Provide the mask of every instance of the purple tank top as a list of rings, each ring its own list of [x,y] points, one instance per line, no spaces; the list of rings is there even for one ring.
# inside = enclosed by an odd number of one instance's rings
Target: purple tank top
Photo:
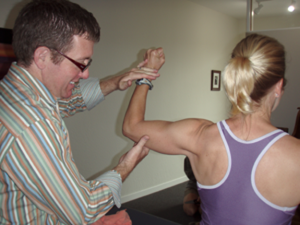
[[[221,121],[217,125],[227,152],[228,158],[228,168],[225,176],[218,184],[210,186],[202,185],[197,183],[199,195],[201,200],[202,218],[200,225],[285,225],[289,225],[297,207],[281,207],[274,204],[265,199],[258,191],[255,184],[255,171],[260,160],[273,143],[287,134],[280,130],[276,130],[257,139],[249,141],[245,141],[238,138],[232,133],[225,121]]]

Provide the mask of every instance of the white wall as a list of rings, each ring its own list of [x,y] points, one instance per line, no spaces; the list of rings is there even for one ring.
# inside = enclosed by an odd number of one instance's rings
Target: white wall
[[[270,30],[274,30],[290,28],[295,28],[300,27],[300,13],[295,12],[291,14],[289,13],[288,13],[276,16],[268,16],[254,15],[253,22],[253,31]],[[239,21],[239,25],[240,29],[244,34],[245,31],[246,23],[246,19],[241,18]]]
[[[216,122],[227,117],[230,107],[223,89],[217,92],[210,91],[210,70],[222,70],[229,59],[231,51],[241,37],[238,21],[230,17],[204,7],[196,3],[184,0],[108,0],[73,0],[92,12],[101,25],[101,42],[95,46],[92,66],[89,73],[101,78],[122,73],[137,65],[142,59],[143,54],[146,48],[163,47],[166,55],[166,62],[161,71],[161,77],[154,82],[154,88],[149,94],[146,113],[146,119],[178,120],[188,117],[202,117]],[[70,135],[74,157],[79,169],[85,178],[89,178],[110,169],[116,165],[120,156],[134,144],[122,135],[121,130],[123,118],[134,87],[128,90],[123,92],[115,92],[109,95],[106,100],[93,110],[66,120]],[[184,156],[168,156],[151,152],[140,165],[136,168],[123,185],[122,195],[124,202],[185,181],[186,177],[183,170],[183,162]],[[20,9],[20,4],[14,7],[12,13],[9,13],[13,4],[8,1],[0,0],[0,26],[12,27],[16,12]],[[4,18],[10,18],[7,22]]]
[[[300,14],[298,14],[292,13],[294,14],[286,15],[288,14],[284,14],[281,16],[276,16],[260,17],[260,15],[256,16],[254,16],[253,26],[253,30],[269,30],[274,29],[291,28],[300,27]]]

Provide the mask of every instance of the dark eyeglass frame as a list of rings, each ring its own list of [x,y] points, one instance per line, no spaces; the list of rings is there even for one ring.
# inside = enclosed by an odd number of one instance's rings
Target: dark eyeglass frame
[[[59,53],[59,54],[63,56],[69,60],[75,65],[82,71],[82,73],[91,65],[92,59],[89,59],[88,63],[87,64],[87,65],[82,64],[78,62],[67,56],[59,51],[55,49],[52,50],[54,50]]]

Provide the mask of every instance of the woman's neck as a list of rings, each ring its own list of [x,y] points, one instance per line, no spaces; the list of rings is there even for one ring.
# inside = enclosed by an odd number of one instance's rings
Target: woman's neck
[[[264,135],[276,129],[271,123],[270,120],[270,114],[266,112],[263,110],[258,110],[248,115],[245,115],[241,113],[227,120],[227,122],[231,130],[235,135],[241,139],[246,140],[252,140]]]

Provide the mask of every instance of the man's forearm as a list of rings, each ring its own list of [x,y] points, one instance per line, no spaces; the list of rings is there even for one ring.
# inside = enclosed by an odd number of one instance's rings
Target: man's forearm
[[[147,136],[143,136],[134,146],[133,148],[126,153],[120,158],[119,163],[114,169],[117,173],[119,173],[123,182],[125,181],[125,180],[132,171],[141,160],[148,154],[149,150],[149,149],[144,146],[147,141],[148,141],[149,137]]]
[[[100,88],[104,96],[106,96],[112,92],[116,90],[118,90],[118,85],[121,78],[120,76],[114,76],[116,77],[112,77],[108,79],[102,80],[99,81]]]

